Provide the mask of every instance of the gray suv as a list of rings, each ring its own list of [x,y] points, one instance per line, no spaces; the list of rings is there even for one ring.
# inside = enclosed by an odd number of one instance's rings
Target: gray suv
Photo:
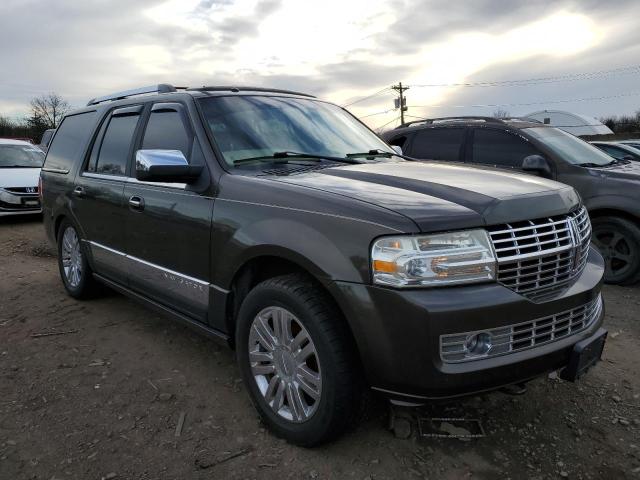
[[[593,241],[604,257],[606,262],[605,281],[614,284],[628,285],[640,281],[640,162],[612,158],[601,150],[578,138],[559,129],[528,120],[516,119],[503,120],[489,117],[450,117],[410,122],[383,134],[383,138],[393,145],[401,146],[405,154],[416,158],[459,162],[518,171],[523,171],[571,185],[577,190],[589,212],[593,223]]]
[[[369,388],[405,406],[519,384],[558,369],[564,379],[575,380],[599,360],[605,340],[601,283],[604,269],[602,257],[590,246],[591,227],[588,215],[573,188],[549,180],[496,170],[406,161],[345,109],[300,93],[254,88],[210,87],[182,90],[165,85],[101,97],[65,117],[55,134],[41,174],[45,229],[57,247],[61,279],[70,296],[88,298],[98,281],[235,348],[245,386],[260,415],[272,431],[294,443],[310,446],[336,437],[358,418],[360,399]]]

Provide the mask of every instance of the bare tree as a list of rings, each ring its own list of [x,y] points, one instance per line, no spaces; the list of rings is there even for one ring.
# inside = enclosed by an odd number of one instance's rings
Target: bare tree
[[[494,111],[492,116],[495,118],[502,119],[508,118],[510,117],[510,113],[507,111],[503,109],[500,108]]]
[[[48,128],[56,128],[62,118],[70,109],[69,103],[56,93],[53,92],[46,95],[42,95],[31,100],[31,117],[39,119]]]

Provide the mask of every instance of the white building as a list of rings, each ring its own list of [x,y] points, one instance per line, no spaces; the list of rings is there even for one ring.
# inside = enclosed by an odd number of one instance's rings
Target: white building
[[[614,133],[608,127],[595,118],[587,116],[564,111],[554,110],[546,110],[530,113],[524,117],[535,120],[545,124],[559,128],[567,132],[577,136],[590,135],[605,135]]]

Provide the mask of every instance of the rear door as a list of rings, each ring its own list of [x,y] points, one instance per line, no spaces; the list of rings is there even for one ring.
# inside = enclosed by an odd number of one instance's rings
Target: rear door
[[[483,165],[509,169],[521,169],[524,158],[531,155],[539,155],[544,156],[541,152],[528,141],[519,135],[512,132],[503,130],[483,127],[473,128],[471,147],[468,153],[468,161],[474,163]]]
[[[142,106],[136,106],[115,109],[105,118],[94,140],[90,153],[76,179],[73,191],[73,211],[81,228],[83,238],[88,244],[91,254],[95,271],[122,284],[127,284],[125,254],[124,223],[126,210],[123,200],[123,193],[133,149],[133,143],[139,123]]]
[[[415,158],[424,159],[450,161],[463,161],[464,155],[464,147],[466,132],[466,127],[441,127],[424,129],[415,132],[407,145],[409,151],[408,155]]]
[[[205,165],[202,182],[192,185],[146,182],[138,181],[133,170],[124,188],[127,262],[128,260],[130,287],[150,298],[199,320],[205,320],[209,302],[210,229],[213,204],[213,199],[208,193],[208,174],[200,145],[195,135],[185,107],[182,103],[156,103],[148,107],[146,126],[140,137],[138,148],[180,150],[190,163]]]

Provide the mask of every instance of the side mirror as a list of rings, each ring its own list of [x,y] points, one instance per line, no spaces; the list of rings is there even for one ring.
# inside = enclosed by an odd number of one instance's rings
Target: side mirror
[[[629,161],[633,161],[636,159],[631,155],[626,155],[621,159]]]
[[[391,148],[399,155],[403,155],[403,152],[401,147],[396,145],[391,145]]]
[[[178,150],[137,150],[136,155],[135,169],[137,179],[143,181],[173,183],[192,183],[197,180],[203,169],[203,165],[189,165],[182,152]]]
[[[522,168],[524,171],[539,175],[547,178],[551,178],[552,174],[550,166],[547,160],[543,157],[539,155],[531,155],[526,157],[525,157],[522,163]]]

